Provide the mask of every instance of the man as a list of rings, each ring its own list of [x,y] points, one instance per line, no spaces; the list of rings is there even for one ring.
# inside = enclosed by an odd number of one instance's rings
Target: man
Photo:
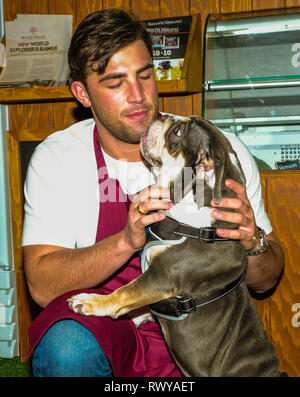
[[[137,328],[130,319],[88,318],[71,312],[66,303],[70,291],[100,286],[101,293],[108,293],[139,275],[139,253],[145,242],[145,227],[164,218],[164,214],[154,210],[169,210],[172,205],[168,189],[152,186],[151,175],[142,162],[139,146],[140,138],[158,116],[158,98],[152,60],[152,42],[144,27],[126,13],[119,10],[105,10],[88,15],[78,27],[72,38],[69,55],[73,94],[82,105],[91,108],[94,119],[75,124],[68,129],[51,135],[37,148],[30,162],[25,188],[26,201],[23,238],[25,269],[29,287],[33,298],[41,307],[47,307],[35,321],[30,330],[31,345],[34,350],[33,369],[36,376],[181,376],[169,355],[156,322],[149,321]],[[224,199],[219,206],[235,209],[236,213],[214,210],[213,217],[241,225],[237,230],[218,229],[219,236],[240,239],[245,248],[256,255],[249,256],[246,280],[249,287],[260,294],[275,285],[283,267],[282,251],[274,236],[263,207],[258,173],[252,158],[238,139],[232,136],[232,143],[237,151],[247,178],[247,189],[232,180],[226,181],[228,187],[237,193],[237,199]],[[268,232],[268,250],[257,255],[260,244],[257,224]],[[127,195],[134,196],[131,204],[122,199]],[[120,192],[117,200],[111,199],[115,191]]]

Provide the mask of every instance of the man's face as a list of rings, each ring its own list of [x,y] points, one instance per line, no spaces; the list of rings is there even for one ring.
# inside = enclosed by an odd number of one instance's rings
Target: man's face
[[[146,46],[142,40],[137,41],[115,53],[110,59],[104,73],[100,75],[94,72],[88,75],[86,83],[88,95],[92,110],[97,123],[100,134],[109,134],[117,140],[127,143],[135,144],[139,143],[141,136],[147,132],[152,122],[157,118],[158,106],[158,102],[157,87],[151,57]]]

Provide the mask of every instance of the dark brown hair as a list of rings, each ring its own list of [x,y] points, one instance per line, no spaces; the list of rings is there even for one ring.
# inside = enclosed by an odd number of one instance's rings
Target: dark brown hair
[[[85,85],[87,75],[92,71],[96,71],[99,75],[104,72],[109,60],[117,51],[139,39],[143,40],[147,47],[152,59],[152,40],[142,22],[138,21],[134,15],[118,9],[106,9],[108,10],[97,11],[88,15],[78,26],[73,35],[68,53],[68,59],[70,70],[70,81],[80,81]]]

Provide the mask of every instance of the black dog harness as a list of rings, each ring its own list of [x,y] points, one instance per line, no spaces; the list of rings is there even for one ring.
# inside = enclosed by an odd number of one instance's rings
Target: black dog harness
[[[221,289],[217,289],[205,297],[199,296],[179,296],[168,298],[150,305],[151,311],[157,316],[171,320],[183,320],[191,313],[202,307],[218,300],[229,294],[237,288],[243,279],[245,274],[245,269],[238,278],[231,282]],[[145,272],[149,266],[149,248],[158,245],[175,245],[182,244],[188,238],[192,238],[196,239],[200,242],[211,243],[226,241],[232,240],[216,236],[216,227],[205,227],[197,228],[178,222],[172,218],[172,222],[176,222],[176,225],[172,232],[180,237],[179,239],[166,240],[161,238],[150,226],[147,233],[148,235],[148,239],[143,251],[141,259],[141,264],[142,272]]]

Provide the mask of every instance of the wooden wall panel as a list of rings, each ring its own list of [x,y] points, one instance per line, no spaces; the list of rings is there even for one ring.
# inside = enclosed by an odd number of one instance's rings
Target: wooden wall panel
[[[267,194],[267,179],[266,179],[262,177],[261,177],[262,193],[262,197],[264,201],[265,205],[266,212],[268,210],[267,203],[268,205]]]
[[[28,123],[27,112],[28,114],[27,104],[13,104],[8,106],[9,112],[9,124],[10,130],[16,131],[28,128]]]
[[[300,7],[300,1],[298,0],[285,0],[285,7]]]
[[[161,2],[160,7],[161,7],[160,16],[163,18],[181,16],[190,14],[190,1],[188,0],[183,0],[179,1],[175,0],[165,0]]]
[[[138,0],[131,0],[131,9],[139,19],[152,19],[159,18],[160,16],[160,1],[158,0],[146,0],[142,1]]]
[[[163,113],[164,109],[163,98],[159,98],[159,111],[162,111]]]
[[[200,0],[202,1],[196,0],[190,0],[190,5],[191,13],[199,13],[205,17],[207,15],[211,13],[220,13],[220,0],[210,1],[212,0]]]
[[[300,201],[300,177],[296,174],[295,176],[289,175],[282,176],[278,175],[268,179],[267,183],[268,183],[267,193],[268,199],[268,206],[267,210],[269,215],[272,219],[272,222],[275,233],[280,236],[281,242],[285,250],[286,263],[295,270],[298,266],[298,271],[300,271],[300,209],[299,205]],[[299,280],[299,288],[300,286],[300,278]]]
[[[201,116],[202,116],[202,94],[193,94],[192,97],[192,107],[190,115],[191,114]]]
[[[262,10],[275,9],[284,8],[285,6],[285,0],[263,0],[265,1],[257,0],[252,0],[253,4],[252,6],[253,10]]]
[[[293,318],[296,314],[293,310],[294,306],[298,305],[298,317],[299,319],[300,303],[300,285],[295,283],[295,277],[299,279],[300,277],[299,266],[296,274],[288,265],[286,265],[286,270],[283,278],[276,292],[270,299],[270,314],[271,324],[270,337],[275,346],[276,352],[281,361],[281,369],[288,372],[291,376],[299,376],[300,370],[300,344],[299,321],[298,319],[295,326],[293,323]],[[297,292],[295,288],[291,291],[292,286],[297,287]]]
[[[21,13],[22,7],[22,0],[17,0],[13,1],[9,0],[3,0],[3,4],[4,18],[5,21],[11,21],[15,19],[17,14],[17,13]]]
[[[20,0],[3,0],[4,16],[5,21],[15,19],[18,13],[29,14],[48,14],[50,9],[49,2],[55,4],[56,2],[59,7],[63,7],[62,3],[66,3],[71,0],[60,1],[60,5],[58,0],[32,0],[28,1]]]
[[[242,12],[247,11],[251,11],[252,9],[252,0],[220,0],[220,4],[221,12],[223,13]]]
[[[21,245],[22,237],[23,213],[23,200],[22,193],[21,176],[20,153],[19,143],[12,135],[8,133],[7,137],[8,159],[9,165],[10,193],[11,208],[12,220],[13,242],[14,259],[15,273],[23,273],[23,262]]]
[[[75,115],[76,112],[78,108],[78,104],[74,101],[75,102],[71,102],[57,103],[53,104],[53,125],[54,129],[58,130],[66,128],[72,124],[78,121]]]
[[[31,0],[29,1],[22,1],[22,12],[20,13],[27,14],[47,14],[49,11],[49,6],[48,8],[49,3],[48,0]]]
[[[275,345],[278,356],[281,358],[282,369],[289,372],[292,376],[299,376],[300,362],[300,337],[299,328],[294,324],[292,319],[295,314],[293,308],[295,304],[299,304],[300,309],[300,212],[299,204],[300,202],[300,175],[296,173],[279,173],[274,172],[266,176],[267,190],[268,214],[271,220],[274,231],[276,235],[279,239],[284,250],[285,258],[285,270],[281,281],[276,291],[270,298],[270,336]]]
[[[27,335],[27,331],[34,318],[33,313],[37,311],[37,309],[34,303],[31,298],[28,288],[25,275],[21,273],[17,273],[16,276],[17,289],[18,303],[18,316],[19,336],[20,334],[19,343],[19,347],[21,359],[24,363],[25,357],[30,348],[29,339]]]
[[[184,116],[187,116],[191,114],[192,104],[192,94],[187,96],[171,97],[163,98],[163,108],[165,112],[176,114]]]
[[[208,0],[198,1],[200,0],[190,0],[190,6],[191,14],[193,14],[197,13],[201,14],[202,20],[202,29],[204,29],[206,19],[209,14],[218,14],[221,12],[220,5],[220,1],[218,0],[214,1]]]
[[[49,14],[69,15],[75,15],[75,0],[49,0]],[[74,17],[73,19],[73,25],[74,23]]]
[[[131,11],[131,0],[103,0],[103,9],[115,8],[122,9],[127,11]]]
[[[33,104],[29,104],[28,107],[28,128],[31,129],[37,129],[41,127],[44,128],[53,128],[54,123],[53,120],[53,104],[51,103],[35,103]]]

